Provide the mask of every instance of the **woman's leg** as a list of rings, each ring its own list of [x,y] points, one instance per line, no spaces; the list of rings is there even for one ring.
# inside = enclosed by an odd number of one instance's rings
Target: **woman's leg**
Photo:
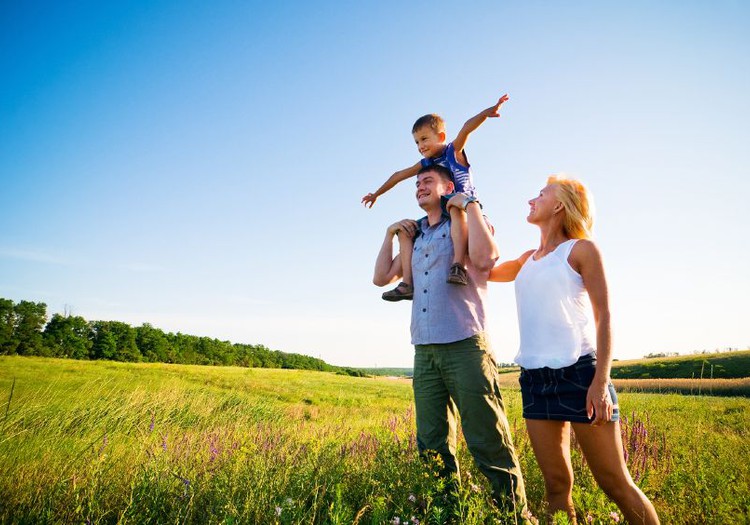
[[[525,419],[528,432],[535,455],[544,479],[546,496],[550,515],[561,510],[567,513],[572,523],[576,523],[572,497],[573,475],[570,454],[570,423],[562,421]]]
[[[572,425],[587,462],[596,481],[603,490],[618,506],[628,522],[632,524],[659,524],[659,520],[653,505],[634,483],[627,468],[623,454],[619,422],[610,422],[603,425],[595,426],[583,423],[573,423]]]

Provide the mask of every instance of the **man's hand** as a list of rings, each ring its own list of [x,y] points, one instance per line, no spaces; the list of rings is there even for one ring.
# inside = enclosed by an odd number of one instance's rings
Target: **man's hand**
[[[371,208],[374,204],[378,198],[377,194],[369,193],[363,197],[361,201],[365,206],[366,207]]]
[[[418,227],[417,222],[413,220],[409,219],[405,219],[392,224],[388,227],[387,232],[392,236],[397,235],[400,231],[413,238],[416,235]]]
[[[484,111],[485,116],[489,118],[500,117],[499,111],[502,104],[509,100],[509,96],[507,94],[503,94],[495,105],[488,108]]]

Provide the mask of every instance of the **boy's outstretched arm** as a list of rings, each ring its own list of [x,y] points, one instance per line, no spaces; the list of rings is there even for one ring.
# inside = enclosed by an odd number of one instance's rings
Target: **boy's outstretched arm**
[[[479,127],[487,118],[500,117],[499,112],[501,105],[509,99],[508,94],[503,94],[494,106],[487,108],[468,120],[466,122],[453,141],[453,144],[456,154],[461,156],[457,159],[465,164],[466,160],[463,154],[463,150],[469,135]]]
[[[373,193],[369,193],[362,198],[361,202],[367,207],[371,208],[379,196],[388,191],[400,182],[414,176],[416,176],[421,168],[421,161],[410,167],[398,171],[391,175],[384,184]]]

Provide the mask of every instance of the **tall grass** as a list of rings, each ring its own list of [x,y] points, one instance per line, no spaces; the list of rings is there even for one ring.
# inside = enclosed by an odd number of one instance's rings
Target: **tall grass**
[[[401,380],[349,378],[326,373],[279,370],[84,362],[20,358],[0,358],[0,396],[5,400],[0,425],[0,523],[444,523],[451,519],[461,523],[507,522],[490,503],[487,484],[475,468],[462,441],[458,450],[463,467],[460,488],[454,489],[434,474],[439,465],[423,465],[416,451],[410,382]],[[623,394],[620,400],[625,417],[622,424],[628,462],[642,489],[651,497],[666,523],[735,523],[747,520],[750,501],[748,458],[748,401],[744,399],[700,399],[669,395]],[[511,388],[504,393],[533,513],[545,523],[542,480],[520,417],[520,394]],[[576,483],[574,498],[581,522],[612,523],[617,510],[596,486],[578,450],[573,452]]]
[[[689,395],[732,396],[739,396],[750,397],[750,378],[732,379],[678,379],[664,378],[662,379],[614,379],[613,383],[618,392],[641,392],[674,393]]]

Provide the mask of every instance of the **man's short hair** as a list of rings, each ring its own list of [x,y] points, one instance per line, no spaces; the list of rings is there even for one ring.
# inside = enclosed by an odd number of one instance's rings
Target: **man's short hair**
[[[445,181],[453,183],[453,177],[451,171],[447,168],[441,165],[437,164],[432,164],[430,165],[421,167],[417,175],[428,172],[434,172],[441,178]]]
[[[445,132],[445,122],[442,117],[436,114],[429,114],[421,117],[414,123],[412,130],[412,134],[416,133],[419,130],[424,127],[428,127],[437,133]]]

